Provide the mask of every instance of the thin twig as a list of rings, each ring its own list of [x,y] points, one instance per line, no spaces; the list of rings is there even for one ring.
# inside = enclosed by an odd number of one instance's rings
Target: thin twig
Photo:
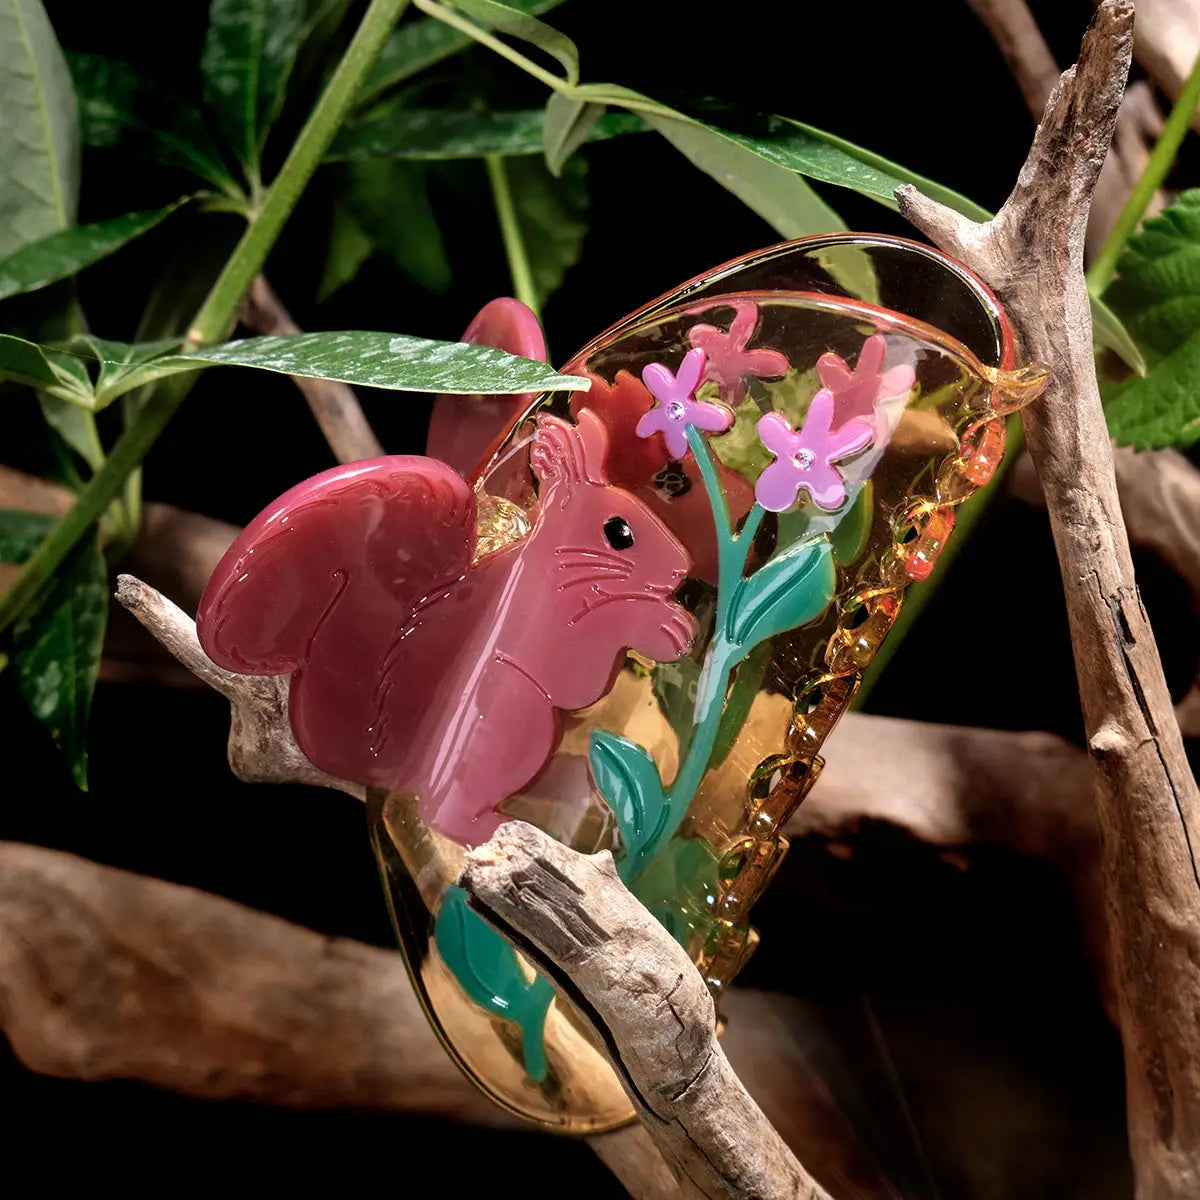
[[[338,381],[292,376],[293,380],[304,396],[327,442],[340,464],[383,455],[384,450],[372,431],[354,391],[346,384]],[[261,273],[255,278],[243,303],[240,315],[243,324],[258,334],[295,334],[301,331]]]
[[[906,186],[896,192],[902,210],[914,224],[992,285],[1009,312],[1026,358],[1049,364],[1054,379],[1042,400],[1023,413],[1026,434],[1047,502],[1062,571],[1084,719],[1095,782],[1114,986],[1124,1044],[1131,1153],[1141,1197],[1184,1198],[1200,1194],[1200,909],[1200,796],[1190,772],[1151,630],[1137,590],[1117,495],[1112,456],[1096,379],[1082,254],[1089,204],[1113,130],[1132,49],[1133,5],[1129,0],[1104,0],[1083,43],[1080,59],[1055,88],[1014,191],[993,222],[978,226]]]

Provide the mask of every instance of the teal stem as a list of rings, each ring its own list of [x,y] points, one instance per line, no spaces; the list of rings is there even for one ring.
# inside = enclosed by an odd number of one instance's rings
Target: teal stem
[[[743,578],[748,554],[765,512],[756,501],[748,514],[739,534],[733,531],[727,504],[706,439],[690,424],[686,431],[687,441],[696,459],[712,510],[718,547],[718,581],[714,639],[696,704],[696,725],[683,762],[670,788],[665,791],[664,804],[656,830],[639,855],[625,857],[618,872],[627,884],[645,869],[679,828],[711,760],[720,726],[724,700],[733,671],[745,652],[743,647],[730,641],[728,625],[732,601]]]

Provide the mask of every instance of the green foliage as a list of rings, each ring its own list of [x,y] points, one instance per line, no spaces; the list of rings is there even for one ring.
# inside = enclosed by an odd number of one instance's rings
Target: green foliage
[[[360,106],[369,102],[420,72],[469,47],[473,43],[469,35],[436,19],[426,17],[403,21],[393,32],[378,57],[359,94]],[[564,0],[514,0],[507,7],[520,13],[539,15],[557,7]]]
[[[158,209],[131,213],[95,224],[64,229],[25,245],[0,261],[0,299],[41,288],[71,276],[106,257],[159,224],[184,201],[180,201]]]
[[[585,218],[588,206],[585,162],[579,157],[569,160],[559,178],[553,176],[541,158],[520,158],[506,161],[505,171],[514,196],[515,215],[527,259],[538,308],[559,287],[567,271],[578,260],[587,226]]]
[[[108,608],[108,592],[105,566],[94,532],[77,546],[51,583],[37,610],[13,629],[11,661],[19,691],[32,714],[46,727],[64,752],[77,786],[87,789],[86,735],[93,690],[98,671]],[[55,520],[38,514],[0,510],[0,562],[24,562],[53,526]]]
[[[367,118],[348,126],[331,147],[328,158],[333,160],[389,158],[437,160],[481,157],[492,154],[507,156],[541,155],[547,147],[544,138],[545,113],[540,109],[494,110],[409,109],[400,99],[382,106]],[[630,113],[610,113],[598,118],[584,132],[582,140],[596,141],[642,131],[647,127],[638,115]],[[559,169],[565,159],[559,146]]]
[[[7,0],[0,7],[0,152],[0,255],[7,256],[23,246],[69,226],[74,221],[79,187],[79,139],[76,104],[69,72],[40,0]]]
[[[314,0],[211,0],[208,31],[200,60],[206,101],[226,142],[253,178],[257,178],[259,158],[266,137],[283,104],[287,83],[301,46],[321,6]]]
[[[336,380],[352,384],[396,390],[457,394],[493,393],[498,394],[587,389],[588,380],[559,374],[546,364],[508,354],[490,347],[374,332],[350,331],[249,338],[155,360],[145,366],[146,377],[215,365],[241,366],[298,376]]]
[[[1145,222],[1141,232],[1131,237],[1117,264],[1117,277],[1104,296],[1125,321],[1147,359],[1147,374],[1118,383],[1104,384],[1108,428],[1117,442],[1142,448],[1189,444],[1200,438],[1200,284],[1200,188],[1183,193],[1176,204]]]
[[[71,53],[68,58],[78,100],[83,143],[96,148],[114,149],[158,162],[198,177],[231,197],[241,194],[210,133],[199,107],[125,63],[98,55]]]
[[[445,291],[451,283],[451,270],[439,224],[428,195],[428,174],[424,163],[382,158],[344,164],[339,171],[339,206],[371,249],[376,248],[387,254],[401,270],[421,286],[435,293]],[[351,258],[360,254],[358,266],[363,260],[361,240],[350,242]],[[352,275],[357,265],[351,270],[348,261],[340,269]],[[403,219],[397,221],[396,212],[404,213]]]
[[[485,28],[490,28],[528,43],[558,61],[563,68],[565,81],[568,86],[573,86],[579,82],[579,53],[573,42],[567,37],[519,7],[499,3],[495,0],[450,0],[451,6],[464,13]]]

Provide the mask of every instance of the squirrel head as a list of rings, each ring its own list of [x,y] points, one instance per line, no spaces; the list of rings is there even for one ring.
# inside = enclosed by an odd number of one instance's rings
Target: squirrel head
[[[692,618],[671,599],[692,566],[689,554],[671,530],[634,493],[609,483],[604,472],[608,437],[601,418],[589,409],[580,409],[575,425],[547,414],[539,415],[530,453],[531,467],[540,484],[541,512],[536,537],[553,598],[551,602],[558,627],[583,634],[571,651],[607,660],[608,671],[620,650],[631,648],[657,660],[668,661],[683,655],[697,632]],[[579,658],[563,661],[564,675],[580,667]]]

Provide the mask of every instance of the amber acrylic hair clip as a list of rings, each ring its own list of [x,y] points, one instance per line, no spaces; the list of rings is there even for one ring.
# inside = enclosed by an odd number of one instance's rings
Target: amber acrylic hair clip
[[[777,245],[707,272],[623,319],[571,359],[563,370],[591,381],[587,392],[437,402],[427,457],[389,456],[339,467],[295,486],[247,526],[212,576],[196,619],[201,642],[214,662],[237,673],[291,675],[289,717],[298,746],[325,773],[367,785],[372,835],[404,955],[424,1007],[447,1049],[482,1090],[510,1111],[563,1129],[592,1133],[627,1121],[632,1110],[601,1049],[567,1002],[467,906],[456,881],[466,852],[511,818],[528,820],[579,851],[613,850],[621,878],[687,950],[715,992],[729,984],[757,942],[746,918],[788,848],[781,829],[820,771],[820,748],[898,613],[908,584],[927,578],[953,528],[956,507],[991,477],[1004,451],[1004,416],[1041,393],[1045,371],[1014,368],[1011,330],[997,302],[971,273],[934,250],[902,239],[844,234]],[[463,338],[543,358],[537,318],[514,300],[488,305]]]

